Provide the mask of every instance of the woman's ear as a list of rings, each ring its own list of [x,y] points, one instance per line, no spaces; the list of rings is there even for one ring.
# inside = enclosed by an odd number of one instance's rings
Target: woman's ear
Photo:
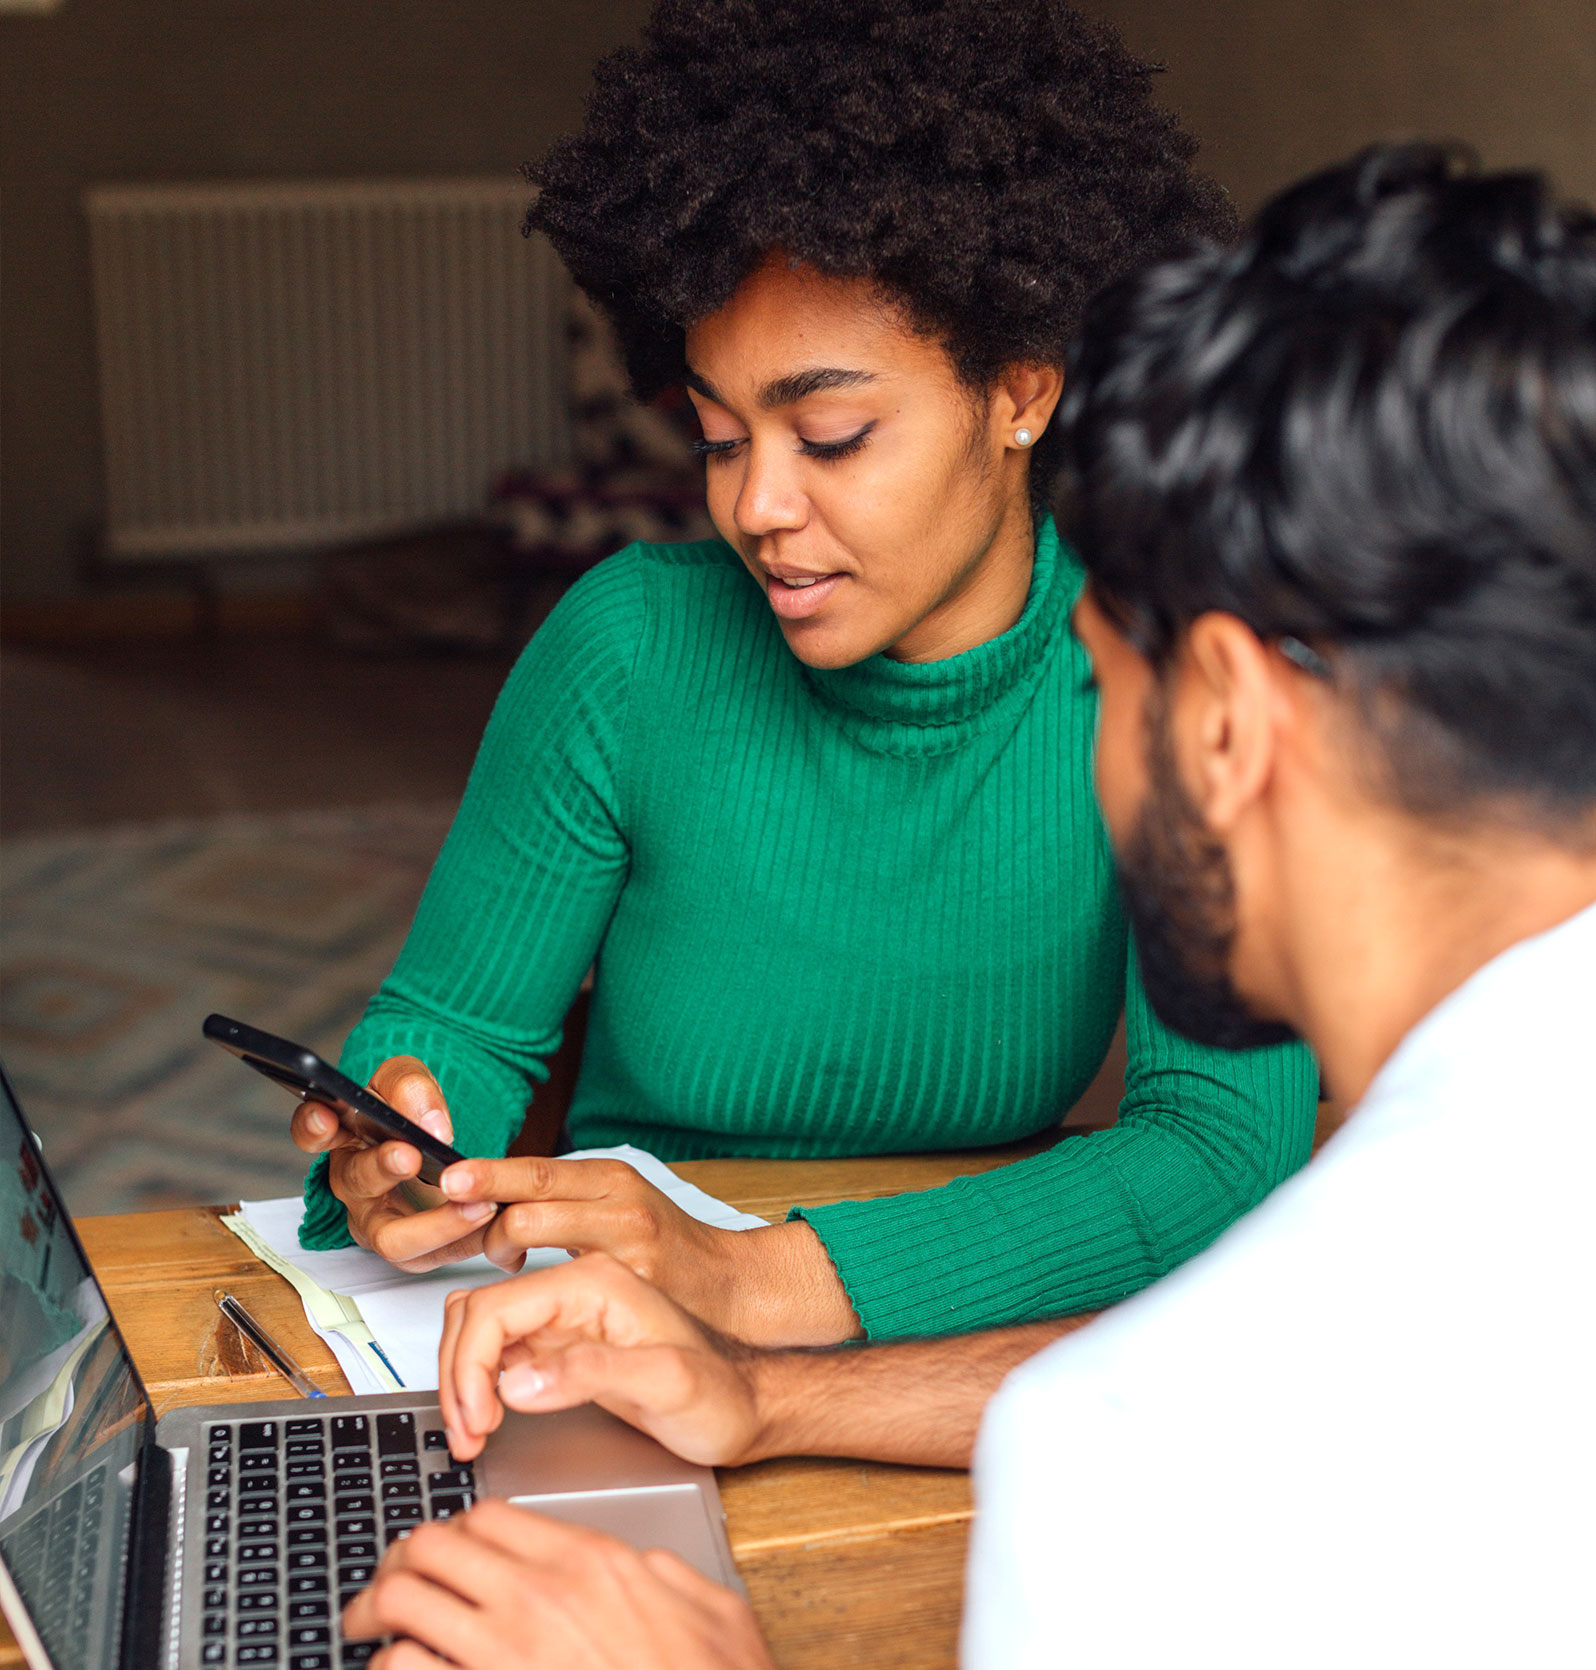
[[[1050,422],[1062,393],[1063,383],[1062,369],[1052,365],[1017,365],[1007,367],[998,379],[995,391],[994,417],[1001,434],[1010,439],[1023,429],[1031,439],[1019,445],[1034,444]]]
[[[1230,831],[1267,790],[1275,768],[1281,722],[1289,721],[1268,650],[1248,625],[1233,615],[1211,611],[1192,622],[1180,652],[1171,707],[1172,736],[1178,765],[1186,788],[1210,829],[1220,837]]]

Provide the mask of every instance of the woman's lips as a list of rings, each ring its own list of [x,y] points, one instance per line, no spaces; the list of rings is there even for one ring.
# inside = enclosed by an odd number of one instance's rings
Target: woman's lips
[[[766,576],[766,592],[773,610],[781,618],[794,620],[806,618],[818,612],[848,576],[842,573],[834,573],[815,579],[811,584],[794,586],[775,576]]]

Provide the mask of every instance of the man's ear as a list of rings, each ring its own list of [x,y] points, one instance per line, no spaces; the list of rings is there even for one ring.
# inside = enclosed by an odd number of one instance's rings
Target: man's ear
[[[1229,832],[1266,790],[1276,767],[1281,724],[1290,720],[1270,653],[1250,627],[1233,615],[1213,611],[1198,617],[1189,628],[1179,653],[1171,716],[1172,732],[1181,779],[1210,829],[1219,836]]]

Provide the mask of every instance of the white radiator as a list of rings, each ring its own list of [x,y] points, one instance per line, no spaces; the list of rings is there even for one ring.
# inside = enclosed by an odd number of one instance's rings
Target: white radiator
[[[440,180],[99,187],[88,192],[107,484],[107,554],[141,558],[299,548],[379,535],[480,511],[494,476],[510,466],[558,464],[568,455],[562,324],[568,280],[547,241],[519,235],[527,189],[512,180]]]

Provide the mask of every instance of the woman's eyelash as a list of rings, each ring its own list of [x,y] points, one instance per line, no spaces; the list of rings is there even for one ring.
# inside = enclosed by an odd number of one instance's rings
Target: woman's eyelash
[[[860,451],[874,426],[871,422],[853,436],[841,441],[832,443],[813,442],[805,440],[800,443],[801,451],[807,456],[829,461],[842,460]]]
[[[799,446],[803,455],[825,461],[836,461],[852,456],[861,449],[875,425],[871,422],[853,436],[841,441],[828,443],[800,440]],[[725,458],[745,443],[742,439],[715,441],[704,439],[694,439],[689,443],[692,454],[696,457],[707,459]]]

